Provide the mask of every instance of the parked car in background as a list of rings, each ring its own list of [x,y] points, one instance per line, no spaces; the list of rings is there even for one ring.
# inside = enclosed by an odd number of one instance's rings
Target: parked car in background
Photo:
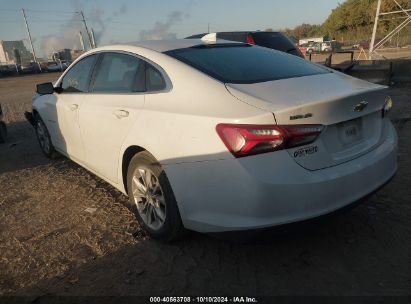
[[[300,50],[305,49],[307,53],[311,54],[312,53],[329,52],[333,52],[337,51],[341,49],[341,45],[339,42],[335,41],[326,41],[324,42],[312,42],[300,45]]]
[[[67,68],[71,63],[70,61],[66,61],[62,60],[63,61],[50,61],[41,63],[41,67],[43,72],[52,72],[63,71],[67,69]]]
[[[369,49],[370,47],[370,41],[364,40],[362,41],[361,41],[357,43],[352,46],[355,49]]]
[[[61,66],[63,71],[65,70],[70,66],[71,62],[71,61],[66,60],[62,60],[61,62]]]
[[[370,47],[370,43],[372,42],[368,41],[363,41],[359,43],[360,47],[361,48],[365,49],[369,49]],[[381,40],[379,39],[377,39],[376,38],[375,43],[377,43]]]
[[[43,62],[45,61],[41,62],[40,61],[40,65],[42,72],[47,72],[47,68],[48,62]]]
[[[342,46],[342,45],[339,41],[333,40],[331,41],[326,41],[321,44],[321,51],[324,52],[337,52],[341,50]]]
[[[4,143],[6,139],[7,135],[7,128],[5,122],[3,120],[3,112],[1,104],[0,105],[0,143]]]
[[[321,43],[321,51],[324,52],[329,52],[333,51],[333,49],[331,41],[329,41]]]
[[[219,40],[181,39],[168,41],[147,41],[128,46],[119,45],[96,48],[84,54],[70,66],[55,83],[40,84],[32,101],[33,112],[25,115],[34,126],[41,149],[49,158],[57,150],[90,170],[129,196],[142,227],[154,238],[169,240],[179,236],[183,228],[204,232],[217,232],[256,229],[310,219],[342,208],[373,192],[389,180],[397,170],[397,134],[387,115],[393,103],[386,95],[386,87],[366,82],[278,51],[242,43]]]
[[[306,45],[307,51],[307,53],[311,54],[312,53],[317,53],[321,52],[321,43],[313,42],[310,43]]]
[[[21,64],[20,69],[19,67],[19,72],[22,74],[28,74],[39,73],[40,71],[39,65],[35,62],[29,62]]]
[[[306,58],[305,57],[296,45],[286,34],[279,32],[252,31],[251,31],[237,31],[233,32],[217,32],[217,39],[221,39],[246,43],[253,45],[263,46],[268,48],[277,50],[297,56],[302,58]],[[208,34],[206,33],[186,37],[186,39],[195,39],[200,38]]]
[[[3,76],[7,76],[15,74],[18,72],[18,66],[16,69],[16,65],[10,65],[6,64],[4,65],[0,65],[0,77]]]
[[[50,72],[54,72],[61,71],[63,70],[62,66],[59,62],[53,61],[49,61],[47,64],[47,71]]]

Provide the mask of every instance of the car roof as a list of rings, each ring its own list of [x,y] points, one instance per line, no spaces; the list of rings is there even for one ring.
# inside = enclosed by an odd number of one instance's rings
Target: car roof
[[[127,43],[127,45],[135,46],[144,48],[152,50],[159,52],[164,52],[179,49],[202,45],[209,45],[213,43],[203,41],[200,39],[174,39],[172,40],[151,40]],[[238,42],[219,39],[218,38],[214,44],[238,44]]]
[[[227,40],[217,39],[216,42],[206,42],[199,39],[175,39],[171,40],[152,40],[133,42],[129,42],[124,44],[108,45],[92,49],[83,54],[74,61],[76,62],[89,55],[97,53],[103,51],[123,51],[134,52],[138,53],[144,50],[148,52],[159,53],[163,53],[169,51],[197,46],[206,45],[222,45],[231,44],[235,45],[241,44],[241,42],[229,41]],[[148,56],[147,52],[144,56]]]
[[[215,32],[218,34],[229,34],[233,33],[238,34],[267,34],[274,33],[285,34],[279,31],[222,31],[220,32]],[[209,34],[207,33],[203,33],[201,34],[197,34],[186,37],[185,39],[189,39],[200,38],[203,36]]]

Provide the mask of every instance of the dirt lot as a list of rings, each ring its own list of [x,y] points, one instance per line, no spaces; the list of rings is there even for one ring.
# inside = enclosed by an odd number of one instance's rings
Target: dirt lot
[[[0,146],[0,295],[29,295],[34,299],[46,295],[354,295],[411,295],[411,160],[411,86],[390,89],[397,106],[391,114],[399,133],[399,171],[395,178],[384,188],[351,211],[311,224],[273,231],[257,235],[246,243],[227,240],[194,233],[188,234],[184,240],[171,244],[165,244],[148,239],[141,231],[127,205],[127,198],[98,178],[64,157],[51,161],[42,156],[31,127],[23,119],[23,110],[29,109],[35,83],[56,79],[57,73],[44,75],[0,79],[0,103],[4,105],[10,136],[7,143]],[[85,208],[96,208],[94,212],[87,212]]]

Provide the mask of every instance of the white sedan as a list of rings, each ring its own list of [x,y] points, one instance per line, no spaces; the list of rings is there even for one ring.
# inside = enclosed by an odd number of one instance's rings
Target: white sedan
[[[37,94],[33,99],[33,112],[26,115],[35,127],[41,148],[48,157],[58,151],[86,168],[129,196],[135,206],[137,218],[152,237],[167,240],[177,237],[185,228],[202,232],[217,232],[256,229],[304,220],[327,214],[352,203],[374,191],[389,180],[397,170],[397,135],[387,115],[393,103],[385,91],[386,87],[369,83],[311,63],[297,57],[273,50],[235,42],[193,39],[183,40],[142,42],[137,45],[117,45],[93,49],[76,60],[54,84],[48,83],[37,85]]]

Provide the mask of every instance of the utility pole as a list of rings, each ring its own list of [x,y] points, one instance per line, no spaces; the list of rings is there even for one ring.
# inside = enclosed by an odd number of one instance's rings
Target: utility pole
[[[401,4],[396,0],[392,0],[401,10],[392,11],[380,13],[382,0],[378,0],[376,15],[370,47],[369,54],[369,59],[372,59],[373,54],[377,54],[376,50],[384,45],[387,41],[392,40],[393,37],[411,23],[411,9],[407,9],[403,8]],[[401,14],[402,15],[397,17],[393,17],[390,19],[406,19],[395,27],[392,31],[385,35],[385,37],[376,43],[376,36],[379,17],[390,15],[395,14]],[[389,19],[380,19],[383,20],[391,20]]]
[[[26,10],[22,9],[22,12],[26,27],[28,35],[29,41],[31,48],[34,60],[37,64],[40,72],[42,71],[39,62],[38,63],[37,59],[33,45],[31,36],[27,20],[26,16],[25,11]]]
[[[91,29],[91,35],[93,46],[93,48],[96,48],[97,47],[95,39],[95,37],[94,32],[92,27]]]
[[[79,31],[79,37],[82,50],[84,53],[85,49],[84,42],[82,33],[83,32]]]
[[[372,59],[372,54],[374,51],[375,42],[377,29],[380,14],[381,4],[382,0],[378,0],[376,13],[373,30],[372,37],[369,50],[369,59]]]
[[[87,33],[89,41],[90,47],[93,48],[92,39],[89,31],[87,25],[83,12],[84,11],[79,11],[81,12],[77,12],[81,15],[83,23],[84,23],[85,29]]]

